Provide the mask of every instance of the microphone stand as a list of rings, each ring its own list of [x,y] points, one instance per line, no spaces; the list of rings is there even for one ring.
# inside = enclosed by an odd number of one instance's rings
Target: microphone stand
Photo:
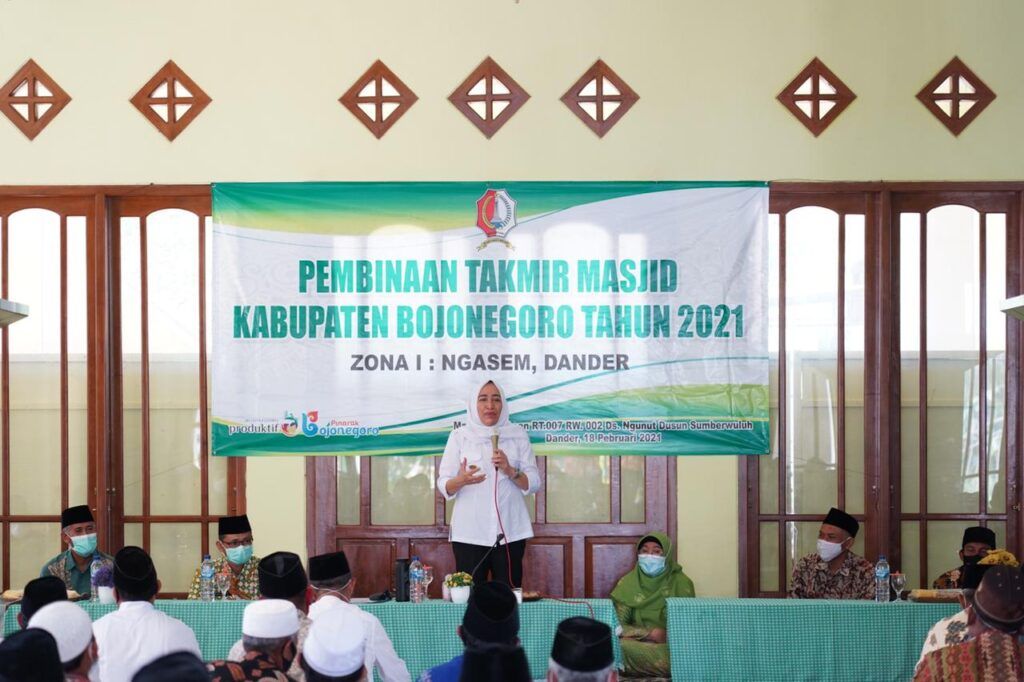
[[[498,534],[496,541],[491,546],[473,569],[470,574],[475,584],[475,575],[477,571],[488,558],[491,554],[500,544],[505,538],[504,534]]]

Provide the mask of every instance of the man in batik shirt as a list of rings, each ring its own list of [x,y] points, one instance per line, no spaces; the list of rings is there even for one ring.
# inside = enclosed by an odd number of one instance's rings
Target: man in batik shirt
[[[825,599],[872,599],[874,592],[874,573],[872,565],[868,561],[852,552],[851,548],[860,525],[853,517],[841,510],[832,507],[821,526],[817,544],[817,552],[801,558],[794,567],[790,596],[796,598]]]
[[[242,682],[252,680],[261,680],[267,682],[291,682],[292,678],[285,673],[297,658],[296,637],[299,627],[299,613],[289,601],[276,599],[267,599],[249,604],[243,613],[242,626],[242,655],[235,660],[220,660],[208,664],[208,670],[214,682]]]
[[[962,576],[966,566],[975,564],[996,547],[996,538],[993,530],[982,527],[968,527],[964,532],[961,549],[959,555],[962,565],[939,576],[932,584],[932,589],[962,589]]]
[[[257,600],[260,596],[258,586],[258,573],[259,557],[253,555],[253,534],[247,515],[220,517],[218,521],[218,541],[216,545],[223,555],[214,561],[214,573],[227,575],[230,579],[228,593],[230,597],[243,600]],[[200,599],[201,582],[200,567],[196,571],[189,590],[188,599]]]

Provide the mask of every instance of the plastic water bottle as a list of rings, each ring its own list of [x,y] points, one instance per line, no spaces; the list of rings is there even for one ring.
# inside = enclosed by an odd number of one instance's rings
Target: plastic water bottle
[[[96,577],[103,564],[101,557],[98,553],[94,553],[90,568],[90,601],[98,601],[98,586],[96,581]]]
[[[209,554],[203,556],[203,559],[200,572],[200,597],[202,601],[212,601],[214,594],[214,565]]]
[[[885,556],[881,554],[875,568],[875,602],[890,602],[890,588],[889,584],[890,568]]]
[[[414,556],[409,567],[409,575],[410,589],[409,591],[410,601],[414,603],[419,603],[423,602],[425,597],[424,572],[423,565],[418,556]]]

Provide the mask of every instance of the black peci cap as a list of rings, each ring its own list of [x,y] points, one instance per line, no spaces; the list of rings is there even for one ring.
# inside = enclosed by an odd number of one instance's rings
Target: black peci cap
[[[314,583],[324,581],[350,578],[351,572],[347,558],[343,550],[311,557],[309,561],[309,580]]]
[[[574,617],[561,621],[557,628],[552,649],[551,658],[558,664],[566,669],[578,672],[592,672],[606,669],[614,663],[612,643],[612,632],[608,624],[586,617]]]
[[[258,581],[260,594],[265,598],[291,599],[308,588],[308,579],[300,559],[296,554],[289,552],[276,552],[260,560],[258,567]]]

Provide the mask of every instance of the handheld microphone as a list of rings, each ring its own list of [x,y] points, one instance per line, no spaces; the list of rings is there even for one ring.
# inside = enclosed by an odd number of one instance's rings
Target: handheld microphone
[[[496,453],[498,451],[499,433],[495,428],[490,437],[492,445],[492,453]],[[495,469],[497,470],[497,465],[495,465]]]
[[[473,578],[474,582],[476,581],[476,572],[488,558],[491,554],[499,545],[505,537],[503,533],[499,533],[495,542],[487,551],[473,569],[470,574]]]

